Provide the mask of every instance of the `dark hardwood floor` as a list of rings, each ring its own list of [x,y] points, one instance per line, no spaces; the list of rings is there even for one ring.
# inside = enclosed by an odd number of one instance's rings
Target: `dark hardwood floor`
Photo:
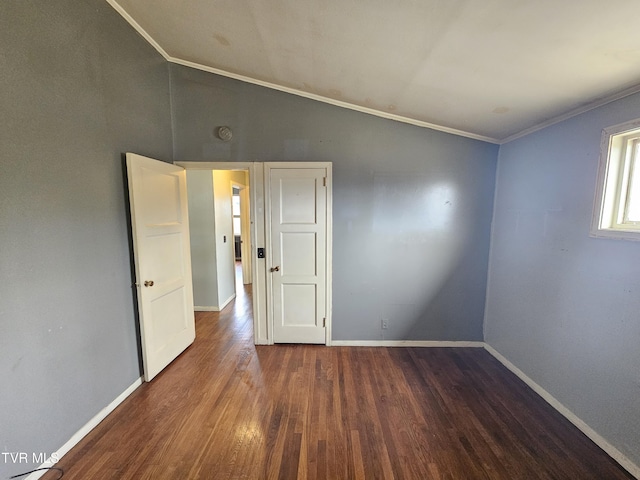
[[[253,346],[250,291],[240,288],[238,298],[221,313],[197,313],[197,341],[151,383],[143,385],[59,462],[65,480],[82,479],[377,479],[633,479],[601,450],[483,349],[463,348],[381,348],[286,345]],[[42,478],[53,479],[59,475],[52,471]]]

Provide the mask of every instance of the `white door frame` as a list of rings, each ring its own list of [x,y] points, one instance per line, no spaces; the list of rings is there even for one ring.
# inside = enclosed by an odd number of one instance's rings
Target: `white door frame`
[[[267,310],[267,286],[268,270],[265,257],[258,259],[257,254],[259,248],[267,249],[267,230],[266,219],[270,213],[266,209],[265,199],[269,196],[265,194],[270,168],[327,168],[327,208],[326,297],[326,346],[331,345],[332,303],[332,162],[202,162],[180,161],[174,163],[188,170],[243,170],[248,171],[249,175],[251,238],[251,260],[253,288],[253,312],[254,344],[259,345],[273,345],[273,317]]]
[[[231,179],[231,189],[235,188],[239,190],[240,203],[241,239],[241,252],[242,270],[243,284],[252,284],[252,271],[251,267],[252,261],[250,253],[246,250],[251,247],[251,238],[250,231],[251,227],[250,214],[250,203],[249,185],[244,185]]]
[[[202,162],[180,161],[174,163],[188,170],[241,170],[248,171],[249,179],[250,213],[251,257],[253,300],[253,316],[254,342],[257,346],[270,344],[271,332],[267,321],[266,306],[266,282],[265,260],[257,258],[257,248],[265,248],[264,201],[264,193],[263,168],[261,163],[255,162]]]
[[[325,345],[331,346],[332,333],[332,261],[332,162],[264,162],[264,188],[263,192],[266,246],[268,250],[267,259],[271,258],[272,249],[270,232],[271,228],[271,205],[270,186],[271,170],[281,168],[313,169],[324,168],[326,172],[326,250],[325,267],[326,271],[325,286],[326,295],[325,304],[326,319],[325,324]],[[269,328],[269,344],[273,344],[273,324],[274,320],[273,307],[269,305],[266,312]],[[268,275],[266,282],[266,297],[271,299],[273,294],[272,283],[272,276]],[[266,265],[265,276],[272,265]]]

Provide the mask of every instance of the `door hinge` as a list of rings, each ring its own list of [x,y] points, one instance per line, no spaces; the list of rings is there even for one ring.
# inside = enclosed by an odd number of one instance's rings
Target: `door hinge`
[[[327,179],[326,177],[323,177],[323,186],[326,187],[326,183]]]
[[[326,328],[326,318],[323,318],[323,328]]]

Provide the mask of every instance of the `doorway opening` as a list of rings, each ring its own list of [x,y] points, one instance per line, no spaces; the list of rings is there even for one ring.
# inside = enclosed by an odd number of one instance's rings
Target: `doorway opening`
[[[208,223],[206,230],[208,236],[199,243],[192,237],[192,266],[194,283],[194,306],[196,311],[219,311],[240,294],[250,292],[244,299],[251,303],[254,344],[269,344],[269,339],[266,320],[264,265],[258,260],[257,249],[264,246],[264,222],[261,218],[262,166],[253,162],[175,162],[186,170],[190,212],[191,236],[199,226],[193,224],[191,212],[198,204],[203,205],[207,213]],[[242,283],[236,284],[236,245],[233,221],[233,199],[234,187],[240,195],[240,250]],[[209,255],[200,262],[198,255],[193,254],[198,249],[208,251]],[[198,286],[204,286],[208,297],[203,298]],[[220,246],[222,255],[214,254],[212,245],[216,247]],[[208,187],[198,188],[198,179]],[[199,198],[197,191],[204,192],[203,198]],[[216,222],[221,225],[216,231]]]
[[[241,261],[241,267],[242,284],[247,285],[252,283],[251,239],[250,190],[248,176],[248,172],[245,173],[245,183],[239,183],[232,180],[231,186],[232,198],[232,218],[234,242],[234,257],[236,262]]]
[[[250,283],[252,292],[254,344],[269,345],[275,343],[318,343],[331,344],[331,279],[332,175],[331,162],[175,162],[185,169],[188,180],[190,176],[204,178],[209,185],[221,188],[205,189],[207,197],[203,203],[209,211],[209,221],[222,213],[229,216],[224,223],[226,231],[216,230],[214,225],[209,231],[215,232],[209,242],[203,242],[200,246],[214,243],[221,246],[225,256],[211,255],[213,262],[199,261],[196,255],[192,255],[195,307],[217,307],[210,310],[220,310],[235,298],[237,290],[235,286],[235,236],[233,228],[233,200],[234,186],[238,187],[242,223],[242,204],[249,205],[249,211],[240,227],[241,233],[240,252],[243,284]],[[206,304],[198,303],[198,269],[211,269],[214,261],[217,275],[209,275],[210,285],[205,293],[218,292],[217,298],[210,298]],[[222,281],[234,285],[231,291],[221,284],[220,268],[230,278]],[[231,177],[241,172],[247,181],[237,181]],[[189,203],[190,211],[192,206],[192,188],[188,181]],[[283,327],[275,334],[275,324]],[[225,192],[224,198],[218,198],[220,192]],[[216,209],[217,203],[227,207]],[[313,339],[305,333],[314,332]]]
[[[186,173],[188,200],[190,241],[195,311],[220,311],[236,297],[236,260],[241,259],[243,283],[251,283],[251,276],[249,255],[251,240],[244,230],[248,231],[249,217],[249,182],[247,170],[230,170],[218,169],[196,170],[188,169]]]

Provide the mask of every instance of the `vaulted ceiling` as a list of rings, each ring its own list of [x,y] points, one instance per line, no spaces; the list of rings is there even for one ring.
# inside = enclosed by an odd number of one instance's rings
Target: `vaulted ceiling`
[[[374,0],[106,0],[170,61],[190,66],[299,95],[388,118],[499,143],[615,99],[640,90],[640,0]]]

